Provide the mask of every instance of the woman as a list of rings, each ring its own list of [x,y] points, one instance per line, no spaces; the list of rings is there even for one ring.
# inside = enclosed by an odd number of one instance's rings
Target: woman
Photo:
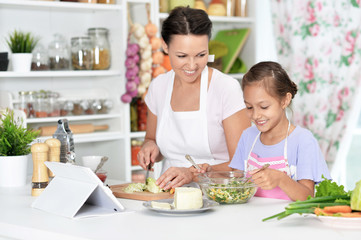
[[[162,174],[157,180],[157,184],[164,189],[174,188],[191,182],[198,172],[204,172],[210,164],[215,171],[219,164],[229,163],[234,153],[239,139],[243,130],[250,126],[250,122],[245,113],[241,89],[239,83],[234,79],[216,70],[207,67],[208,57],[208,43],[211,36],[212,23],[204,11],[187,7],[179,7],[174,9],[163,23],[161,33],[163,40],[162,45],[163,49],[169,56],[172,70],[159,76],[151,82],[145,101],[148,108],[147,129],[144,143],[138,157],[141,166],[146,169],[148,165],[164,159]],[[191,155],[197,164],[202,164],[203,171],[196,171],[185,158],[186,153]]]

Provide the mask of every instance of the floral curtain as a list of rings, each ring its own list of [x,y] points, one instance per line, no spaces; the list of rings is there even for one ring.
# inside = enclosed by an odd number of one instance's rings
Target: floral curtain
[[[318,140],[326,160],[330,163],[334,162],[342,138],[345,133],[347,120],[361,81],[361,0],[273,0],[271,4],[278,58],[280,62],[288,72],[290,76],[298,85],[299,91],[293,102],[293,123],[310,129]]]

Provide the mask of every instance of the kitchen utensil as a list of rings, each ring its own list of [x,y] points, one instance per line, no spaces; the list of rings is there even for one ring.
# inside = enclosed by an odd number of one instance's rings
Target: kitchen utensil
[[[254,173],[253,174],[257,173],[269,167],[270,165],[271,164],[266,164],[264,165],[260,168]],[[253,176],[250,176],[246,178],[246,182],[250,181],[252,177]]]
[[[84,124],[70,124],[69,126],[73,134],[90,133],[97,131],[105,130],[109,129],[109,126],[106,124],[102,125]],[[38,128],[41,132],[40,131],[40,136],[50,136],[56,131],[57,127],[58,126],[43,126]]]
[[[129,183],[125,184],[115,185],[110,186],[110,188],[115,196],[118,198],[122,198],[138,200],[147,201],[172,198],[174,197],[174,195],[169,193],[170,192],[152,193],[147,191],[141,192],[126,193],[124,190],[129,184]]]
[[[147,169],[145,177],[145,184],[147,184],[147,179],[149,176],[149,172],[151,168],[151,163],[149,163],[147,167]]]
[[[103,157],[102,158],[99,164],[95,170],[94,172],[97,173],[98,170],[101,169],[101,168],[108,159],[109,158],[105,156]]]
[[[185,154],[185,157],[193,166],[194,167],[199,170],[202,170],[194,161],[191,156],[187,154],[186,156]],[[211,180],[211,179],[207,177],[209,176],[205,175],[204,175],[210,182]]]
[[[244,171],[236,170],[238,171],[224,171],[208,172],[198,177],[198,183],[204,194],[208,199],[213,200],[219,203],[224,204],[236,204],[245,203],[254,196],[257,190],[257,186],[255,183],[247,181],[246,180]]]

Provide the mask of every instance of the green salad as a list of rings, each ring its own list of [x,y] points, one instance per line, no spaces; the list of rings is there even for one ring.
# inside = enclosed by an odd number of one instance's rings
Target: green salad
[[[208,197],[210,199],[223,204],[245,203],[254,195],[257,189],[254,184],[255,183],[240,181],[232,180],[226,184],[222,184],[210,183],[206,185],[208,186],[203,186],[204,191]]]

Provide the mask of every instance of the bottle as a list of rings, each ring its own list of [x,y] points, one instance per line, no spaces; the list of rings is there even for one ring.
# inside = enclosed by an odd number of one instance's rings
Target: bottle
[[[52,138],[48,139],[44,142],[48,145],[49,149],[48,156],[48,160],[51,162],[60,162],[60,151],[61,143],[58,139]],[[55,176],[50,169],[48,169],[48,173],[50,178],[52,178]]]
[[[75,164],[75,155],[74,146],[73,135],[69,127],[68,120],[66,119],[59,119],[58,122],[58,126],[56,131],[53,135],[53,138],[57,139],[61,142],[60,153],[60,162],[66,163]]]
[[[43,143],[34,143],[31,147],[32,156],[33,164],[32,188],[31,196],[39,196],[44,190],[48,184],[49,180],[49,177],[46,165],[43,163],[48,160],[48,154],[49,148],[47,144]]]
[[[29,93],[26,91],[20,91],[19,94],[19,105],[18,109],[24,111],[26,116],[28,117],[29,114],[28,113],[27,107],[28,95]]]
[[[110,44],[108,38],[108,29],[104,28],[89,28],[88,30],[88,34],[90,37],[92,41],[93,53],[94,58],[93,65],[93,70],[105,70],[110,68],[111,63]]]

